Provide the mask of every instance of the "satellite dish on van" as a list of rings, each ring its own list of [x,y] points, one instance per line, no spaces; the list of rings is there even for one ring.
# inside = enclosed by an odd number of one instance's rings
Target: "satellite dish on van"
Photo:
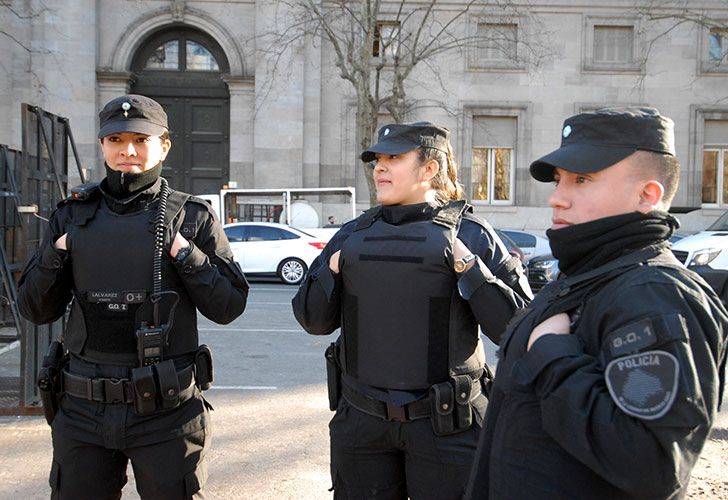
[[[316,228],[320,227],[320,219],[317,212],[308,202],[299,200],[291,203],[291,220],[290,225],[295,227],[304,228]],[[286,225],[286,209],[284,208],[280,215],[279,222]]]

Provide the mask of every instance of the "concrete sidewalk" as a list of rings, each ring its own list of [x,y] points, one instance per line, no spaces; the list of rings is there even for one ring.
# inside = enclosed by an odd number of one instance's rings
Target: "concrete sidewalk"
[[[306,500],[331,498],[329,473],[328,430],[327,424],[331,414],[327,408],[325,388],[322,384],[285,390],[267,391],[212,390],[206,393],[216,409],[213,413],[213,442],[209,460],[210,475],[206,491],[208,498],[231,499],[287,499]],[[0,499],[41,499],[50,497],[47,478],[51,460],[50,431],[42,417],[1,417],[0,426]],[[728,418],[724,409],[693,475],[690,498],[728,499],[728,469],[723,463],[728,453]],[[132,472],[129,467],[130,483],[124,488],[124,498],[139,498],[135,490]]]

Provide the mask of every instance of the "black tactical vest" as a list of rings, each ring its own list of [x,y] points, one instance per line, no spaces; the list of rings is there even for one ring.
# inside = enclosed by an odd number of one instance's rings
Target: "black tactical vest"
[[[136,330],[141,322],[135,315],[141,304],[148,300],[153,288],[153,274],[154,224],[158,203],[153,203],[149,208],[128,214],[118,214],[108,208],[100,195],[89,200],[73,202],[73,225],[68,228],[67,244],[71,259],[74,288],[74,299],[64,337],[66,346],[72,352],[94,361],[132,366],[137,365]],[[165,351],[166,358],[193,351],[198,347],[196,311],[186,292],[169,255],[163,251],[162,264],[163,290],[175,290],[179,295],[180,301],[176,308],[173,327],[169,333],[169,344]]]
[[[452,246],[464,207],[464,202],[452,202],[432,211],[431,216],[395,225],[381,219],[381,207],[363,215],[353,232],[343,244],[340,259],[343,282],[342,301],[342,365],[344,372],[365,384],[381,388],[411,390],[425,388],[448,379],[449,375],[478,372],[483,368],[484,356],[478,333],[478,326],[466,301],[461,298],[457,290],[457,278],[452,267]]]

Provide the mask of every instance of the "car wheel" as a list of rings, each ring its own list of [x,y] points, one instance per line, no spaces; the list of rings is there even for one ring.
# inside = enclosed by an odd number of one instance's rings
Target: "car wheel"
[[[305,277],[307,271],[307,267],[305,263],[299,259],[295,258],[286,258],[279,264],[277,273],[280,279],[285,283],[291,285],[296,285],[301,283]]]

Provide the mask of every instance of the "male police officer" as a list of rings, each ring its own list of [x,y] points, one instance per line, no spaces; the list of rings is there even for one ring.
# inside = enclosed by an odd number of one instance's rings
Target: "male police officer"
[[[63,370],[55,382],[55,391],[63,390],[55,419],[51,413],[54,454],[50,482],[54,498],[120,498],[130,459],[141,498],[172,499],[199,497],[207,476],[204,457],[209,441],[209,413],[200,391],[211,383],[211,359],[205,346],[198,347],[196,308],[211,320],[226,324],[244,312],[249,286],[233,258],[226,236],[206,202],[170,189],[160,174],[170,146],[166,114],[158,102],[140,95],[126,95],[110,101],[100,113],[100,140],[107,176],[101,183],[81,186],[51,215],[48,239],[29,263],[20,281],[19,302],[22,315],[39,324],[54,321],[63,315],[70,300],[72,304],[64,339],[68,361],[55,360],[55,365]],[[55,345],[56,357],[64,350]]]
[[[719,398],[719,371],[725,355],[725,331],[728,321],[725,308],[701,278],[680,266],[670,251],[668,240],[678,222],[666,212],[677,188],[680,167],[674,152],[673,122],[650,108],[622,108],[579,114],[564,121],[561,148],[531,164],[531,175],[541,182],[557,182],[549,203],[553,211],[552,228],[547,232],[552,250],[566,278],[545,287],[522,317],[513,321],[500,344],[501,356],[469,489],[470,498],[605,498],[672,498],[685,492],[690,474],[711,428]]]

